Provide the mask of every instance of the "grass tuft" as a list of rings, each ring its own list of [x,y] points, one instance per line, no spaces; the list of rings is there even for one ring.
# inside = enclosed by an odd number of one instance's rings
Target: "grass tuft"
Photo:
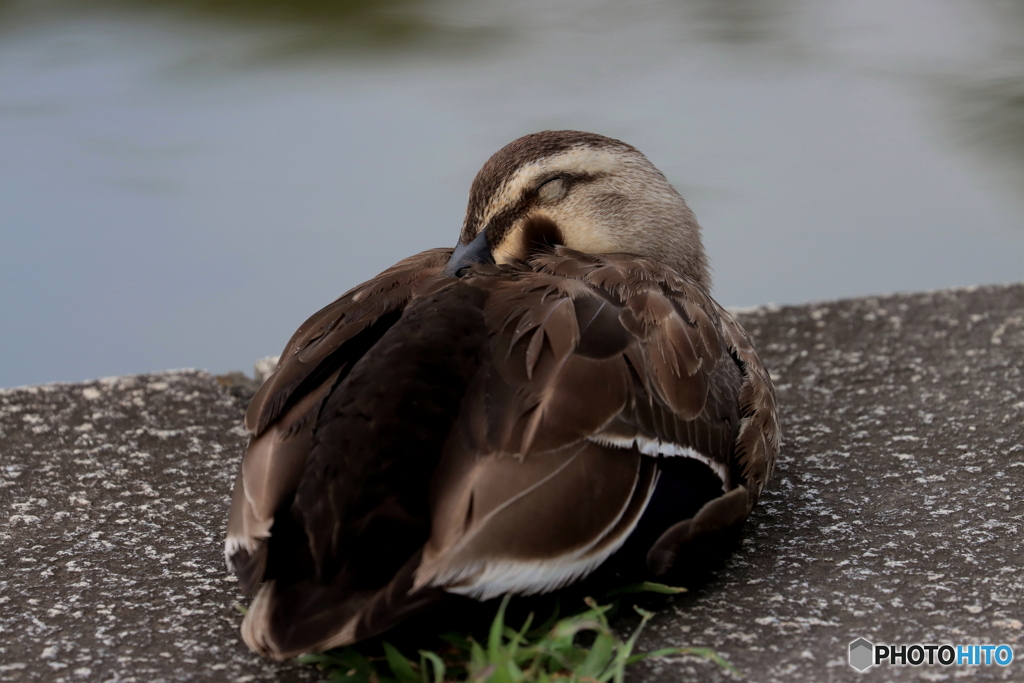
[[[617,602],[600,606],[591,598],[585,598],[586,610],[559,619],[557,612],[543,624],[531,630],[533,615],[529,615],[518,631],[507,625],[504,619],[510,596],[505,596],[494,618],[485,643],[479,643],[470,636],[448,634],[440,637],[449,645],[438,652],[419,650],[416,657],[405,655],[389,643],[383,643],[384,657],[367,657],[352,647],[320,654],[301,656],[299,662],[317,667],[332,681],[347,683],[549,683],[623,683],[626,668],[646,658],[673,655],[690,655],[705,658],[734,673],[739,673],[730,663],[709,648],[668,648],[646,653],[634,653],[639,634],[653,614],[634,605],[642,620],[625,642],[610,627],[608,618],[618,607]],[[649,582],[612,591],[616,595],[646,592],[673,594],[686,590]]]

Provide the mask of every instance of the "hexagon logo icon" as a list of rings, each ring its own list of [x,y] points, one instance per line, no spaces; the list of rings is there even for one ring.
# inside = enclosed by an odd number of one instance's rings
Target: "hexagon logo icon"
[[[854,668],[862,672],[869,668],[873,663],[873,644],[863,638],[859,638],[849,644],[849,664]]]

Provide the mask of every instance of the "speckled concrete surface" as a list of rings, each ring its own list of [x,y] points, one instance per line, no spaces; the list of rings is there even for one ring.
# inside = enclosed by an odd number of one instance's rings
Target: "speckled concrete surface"
[[[246,434],[240,427],[241,405],[207,373],[189,371],[120,378],[73,385],[53,385],[0,391],[0,506],[5,518],[0,524],[0,670],[2,681],[140,681],[211,680],[216,681],[305,680],[312,672],[267,663],[251,655],[236,637],[240,615],[233,606],[241,597],[225,569],[222,552],[222,532],[229,493]]]
[[[663,604],[640,644],[644,649],[682,644],[716,648],[751,681],[940,680],[1024,680],[1024,498],[1024,284],[750,311],[740,315],[777,380],[786,438],[782,462],[737,551],[709,586]],[[312,671],[264,662],[249,655],[237,639],[237,589],[222,567],[221,536],[230,485],[245,438],[239,426],[245,386],[226,391],[205,372],[174,372],[85,383],[0,391],[0,557],[0,680],[195,680],[294,681],[312,677]],[[846,664],[847,644],[859,636],[878,643],[1006,643],[1014,646],[1017,662],[1003,667],[876,667],[860,675]],[[736,680],[735,676],[695,658],[665,658],[638,668],[633,678],[642,681]]]

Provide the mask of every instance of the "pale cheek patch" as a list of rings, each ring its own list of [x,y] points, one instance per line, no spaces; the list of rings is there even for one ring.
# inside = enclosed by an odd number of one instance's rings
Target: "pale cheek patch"
[[[532,212],[529,217],[540,217],[549,219],[557,225],[562,238],[561,243],[570,248],[586,253],[615,253],[621,251],[620,245],[611,238],[611,231],[604,229],[598,218],[589,216],[570,207],[565,207],[567,211],[545,211],[541,210]],[[513,226],[498,245],[491,250],[497,264],[506,264],[525,259],[528,251],[523,226],[526,221],[526,217]]]
[[[611,231],[605,228],[596,217],[591,217],[568,211],[565,217],[550,216],[560,228],[564,239],[565,246],[586,253],[615,253],[621,251],[619,244],[612,239]]]
[[[493,248],[492,252],[494,259],[497,264],[508,264],[522,259],[524,250],[522,230],[522,225],[518,224],[508,232],[500,244]]]

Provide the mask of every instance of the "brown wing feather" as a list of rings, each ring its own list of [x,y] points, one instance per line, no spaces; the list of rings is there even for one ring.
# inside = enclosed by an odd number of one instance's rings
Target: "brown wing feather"
[[[775,389],[768,372],[761,363],[746,332],[732,316],[723,312],[723,330],[729,343],[731,351],[743,366],[744,380],[739,396],[742,418],[736,445],[736,458],[744,479],[748,482],[752,497],[750,504],[751,508],[774,470],[775,463],[781,444],[781,434],[778,422]]]
[[[333,377],[318,410],[292,506],[286,494],[277,510],[309,556],[307,573],[283,576],[265,586],[247,623],[247,642],[277,656],[353,642],[430,603],[441,589],[484,597],[499,593],[549,590],[584,575],[606,559],[637,528],[654,492],[661,459],[642,455],[644,448],[689,449],[723,472],[728,492],[661,526],[646,559],[657,573],[673,564],[681,544],[742,524],[771,470],[779,445],[772,385],[741,327],[695,284],[653,261],[622,255],[586,255],[559,246],[523,265],[474,267],[460,280],[437,276],[448,251],[425,252],[349,293],[310,319],[289,343],[279,370],[255,398],[246,422],[257,434],[303,410],[298,404]],[[240,524],[270,509],[237,495],[244,502]],[[296,465],[289,464],[273,497],[290,488]],[[253,557],[253,567],[274,566],[272,557]],[[274,470],[257,458],[251,466],[266,476]]]
[[[740,327],[698,286],[655,262],[619,255],[586,255],[561,247],[515,270],[478,267],[466,280],[490,293],[486,308],[493,355],[470,388],[435,482],[432,535],[416,585],[444,585],[453,590],[486,597],[520,577],[523,592],[558,585],[576,558],[576,548],[609,534],[610,521],[588,512],[572,467],[562,465],[587,453],[587,475],[607,487],[626,486],[616,495],[606,491],[599,499],[606,513],[630,518],[629,531],[638,519],[622,512],[631,505],[642,509],[651,491],[617,469],[631,462],[656,462],[641,456],[632,444],[642,439],[676,448],[690,448],[718,464],[729,488],[740,492],[708,503],[688,523],[689,533],[668,534],[648,562],[659,574],[675,557],[679,542],[742,523],[761,488],[743,486],[773,459],[778,446],[770,443],[774,413],[770,384]],[[549,529],[553,520],[574,520],[576,514],[587,518],[595,527],[532,533],[512,530]],[[553,578],[548,584],[529,578],[542,557]],[[614,466],[596,454],[621,459]]]
[[[696,285],[660,264],[621,256],[585,257],[592,267],[580,268],[568,251],[556,252],[541,269],[555,272],[569,264],[566,274],[604,287],[626,301],[636,320],[623,320],[644,344],[644,353],[628,353],[637,370],[637,385],[647,390],[649,405],[637,400],[633,416],[623,415],[607,430],[610,435],[626,438],[635,433],[695,448],[726,468],[728,493],[705,504],[694,516],[670,526],[653,544],[647,558],[649,568],[658,575],[669,569],[683,545],[706,543],[709,537],[734,533],[749,514],[772,471],[780,445],[774,389],[769,374],[761,364],[746,333],[734,319]],[[672,301],[676,312],[670,312],[659,298],[659,293]]]
[[[238,474],[227,531],[226,552],[228,563],[236,572],[246,594],[252,594],[263,577],[266,567],[266,539],[270,536],[275,516],[283,503],[291,498],[304,472],[315,419],[324,399],[338,376],[336,371],[325,383],[301,399],[262,434],[251,440]]]
[[[620,326],[630,337],[623,354],[632,370],[635,399],[607,426],[606,437],[617,440],[640,437],[696,448],[725,467],[729,467],[740,417],[738,396],[742,387],[742,370],[730,353],[723,326],[725,312],[695,284],[660,264],[645,259],[615,255],[583,255],[561,247],[535,264],[541,272],[580,278],[617,302]]]
[[[582,336],[577,311],[582,302],[594,302],[598,297],[593,289],[579,282],[524,272],[512,277],[475,279],[474,283],[490,291],[486,313],[492,344],[491,364],[482,371],[485,375],[477,393],[467,398],[468,402],[486,407],[488,426],[487,444],[480,443],[481,452],[520,454],[553,450],[578,441],[595,432],[623,408],[630,397],[629,369],[621,354],[608,353],[604,358],[578,353]],[[599,313],[592,310],[585,330],[587,338],[601,336],[601,330],[594,327]],[[588,396],[587,402],[580,402],[579,396]]]
[[[435,589],[411,591],[415,557],[429,537],[429,482],[468,385],[487,348],[482,308],[486,293],[451,278],[426,280],[393,325],[326,392],[307,446],[301,475],[293,494],[278,507],[268,545],[264,586],[243,629],[247,643],[259,651],[280,658],[313,649],[323,649],[362,638],[435,601]]]
[[[496,454],[480,456],[463,444],[448,448],[436,478],[432,514],[433,530],[416,577],[416,586],[443,586],[448,590],[486,599],[505,592],[534,593],[556,589],[590,572],[623,542],[643,512],[656,478],[655,460],[643,457],[634,449],[629,452],[584,441],[559,449],[513,459]]]
[[[275,372],[260,388],[247,410],[246,423],[253,435],[243,460],[229,516],[225,556],[247,592],[253,592],[262,579],[267,567],[265,540],[270,536],[275,516],[294,494],[305,471],[318,411],[331,390],[394,322],[413,297],[428,292],[446,279],[437,277],[451,252],[439,248],[405,259],[364,284],[354,288],[307,320],[288,343]]]
[[[293,335],[283,350],[275,372],[264,383],[253,398],[246,413],[245,427],[256,436],[279,416],[302,385],[317,374],[329,375],[338,369],[350,368],[352,358],[358,359],[386,330],[387,324],[359,346],[358,353],[346,353],[342,347],[354,341],[362,333],[390,315],[401,311],[415,295],[423,293],[423,287],[436,279],[451,255],[451,249],[432,249],[404,259],[374,278],[350,290],[306,320]]]

